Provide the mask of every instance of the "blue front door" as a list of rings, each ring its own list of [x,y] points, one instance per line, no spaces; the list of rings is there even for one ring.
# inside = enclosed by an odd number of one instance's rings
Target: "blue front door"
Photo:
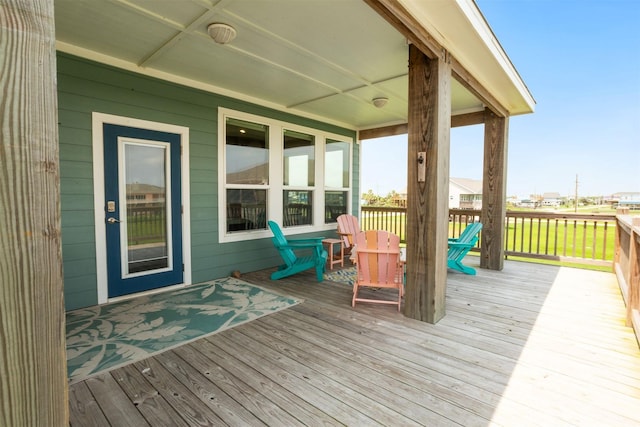
[[[107,257],[108,294],[110,298],[158,288],[183,282],[183,256],[182,241],[180,135],[176,134],[104,123],[103,132],[104,141],[105,207]]]

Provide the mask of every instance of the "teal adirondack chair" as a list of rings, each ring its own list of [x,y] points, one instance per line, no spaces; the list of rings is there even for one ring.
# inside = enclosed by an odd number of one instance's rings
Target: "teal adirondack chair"
[[[449,246],[447,264],[448,268],[456,270],[466,274],[472,275],[476,275],[476,270],[468,266],[462,265],[462,260],[467,254],[476,244],[479,238],[479,234],[482,228],[482,223],[478,222],[475,222],[468,225],[458,238],[450,238],[448,242]]]
[[[318,282],[322,282],[328,255],[322,244],[323,237],[304,239],[286,239],[279,225],[273,221],[269,221],[268,224],[273,234],[272,240],[276,249],[278,250],[285,264],[279,266],[277,271],[273,272],[270,276],[272,280],[277,280],[307,270],[311,268],[315,268]],[[294,250],[306,250],[311,249],[311,255],[300,257],[296,256]]]

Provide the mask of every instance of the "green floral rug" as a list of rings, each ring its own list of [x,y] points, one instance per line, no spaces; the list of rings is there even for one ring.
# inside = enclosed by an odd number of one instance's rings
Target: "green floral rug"
[[[139,297],[129,300],[72,311],[66,314],[67,365],[69,381],[76,382],[97,374],[140,360],[200,338],[289,307],[301,302],[292,298],[287,298],[234,278],[224,278],[205,284],[190,286],[178,290]]]
[[[356,276],[356,266],[352,267],[346,268],[339,270],[325,272],[324,279],[330,281],[347,285],[352,286],[355,280]]]

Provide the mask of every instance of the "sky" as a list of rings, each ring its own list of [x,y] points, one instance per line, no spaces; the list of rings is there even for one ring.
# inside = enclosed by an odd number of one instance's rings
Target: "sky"
[[[475,0],[500,43],[536,101],[535,113],[510,117],[507,174],[507,195],[527,198],[532,194],[557,192],[564,196],[574,194],[577,186],[579,196],[606,196],[618,192],[640,192],[640,0]],[[362,142],[362,193],[370,190],[381,195],[406,189],[407,151],[406,135],[369,140]],[[482,179],[483,140],[483,125],[452,129],[450,177]],[[387,169],[399,172],[381,177],[378,171]]]

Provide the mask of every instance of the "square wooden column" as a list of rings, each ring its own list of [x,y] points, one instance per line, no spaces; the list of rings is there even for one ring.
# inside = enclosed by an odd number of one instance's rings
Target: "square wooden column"
[[[407,223],[407,268],[404,312],[405,316],[434,324],[445,315],[445,303],[447,268],[448,208],[449,184],[451,105],[451,69],[448,53],[444,51],[441,58],[430,59],[413,45],[409,47],[409,100],[408,123],[408,182]],[[424,173],[420,174],[420,156],[425,167]]]
[[[58,143],[58,118],[54,10],[54,0],[4,0],[0,6],[0,37],[3,57],[0,61],[0,129],[0,172],[0,277],[0,377],[0,426],[66,426],[69,422],[61,243]]]
[[[508,118],[498,116],[487,108],[484,114],[485,118],[483,184],[481,220],[483,223],[480,267],[495,270],[502,270],[504,263],[504,233],[506,210],[506,184],[507,162]]]

